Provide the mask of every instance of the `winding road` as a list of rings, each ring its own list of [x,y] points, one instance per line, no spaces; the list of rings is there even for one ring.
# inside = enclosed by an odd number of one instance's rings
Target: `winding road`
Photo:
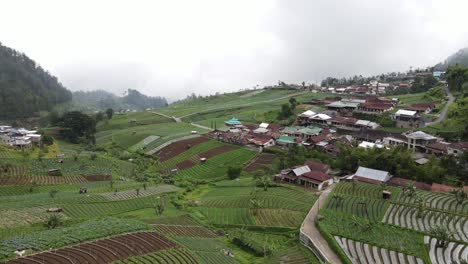
[[[448,113],[448,110],[451,104],[454,102],[455,98],[451,92],[450,91],[447,85],[444,87],[445,92],[449,98],[448,102],[446,104],[439,115],[438,116],[434,121],[427,123],[426,122],[426,126],[434,125],[438,123],[439,123],[445,119]]]

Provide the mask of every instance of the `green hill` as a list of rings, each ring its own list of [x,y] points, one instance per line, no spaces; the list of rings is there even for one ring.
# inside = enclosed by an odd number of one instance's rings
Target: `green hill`
[[[34,116],[38,111],[51,110],[55,105],[72,100],[72,93],[65,88],[58,80],[55,76],[53,76],[24,54],[8,47],[4,46],[0,42],[0,118],[9,119],[20,117],[29,117]]]
[[[448,67],[454,65],[458,64],[465,67],[468,67],[468,47],[464,48],[459,50],[459,51],[452,55],[448,57],[445,61],[434,66],[434,69],[440,71],[446,71]]]

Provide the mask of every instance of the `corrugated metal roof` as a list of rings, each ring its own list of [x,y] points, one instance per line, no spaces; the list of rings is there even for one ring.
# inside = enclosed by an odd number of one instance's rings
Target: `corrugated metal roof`
[[[385,171],[377,170],[364,167],[362,167],[360,166],[354,175],[359,177],[366,178],[373,180],[375,180],[385,182],[389,180],[391,176],[390,176],[389,172]]]
[[[297,176],[299,176],[303,174],[311,171],[309,167],[307,166],[303,166],[293,169],[294,174]]]

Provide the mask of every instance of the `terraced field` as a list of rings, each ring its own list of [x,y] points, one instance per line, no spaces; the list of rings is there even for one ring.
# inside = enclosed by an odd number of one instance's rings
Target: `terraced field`
[[[238,149],[219,155],[209,159],[205,162],[199,164],[187,169],[177,172],[177,177],[181,178],[198,179],[202,179],[206,180],[224,178],[226,174],[229,165],[242,166],[253,157],[254,157],[256,152],[242,148],[238,148]]]
[[[423,260],[419,258],[399,252],[373,246],[346,238],[335,236],[335,239],[353,264],[364,264],[371,263],[394,264],[398,263],[401,264],[424,264]]]
[[[368,218],[374,221],[379,221],[387,208],[388,202],[382,199],[374,199],[358,197],[355,196],[343,195],[343,200],[339,201],[332,196],[326,206],[327,209],[340,211],[346,213]]]
[[[462,202],[458,202],[453,194],[442,193],[438,193],[425,191],[417,190],[417,196],[411,197],[406,195],[400,195],[397,200],[397,202],[401,203],[412,204],[416,203],[415,199],[418,196],[425,201],[425,206],[435,209],[450,212],[468,214],[468,199]]]
[[[151,187],[147,187],[147,189],[142,188],[138,187],[138,194],[136,190],[131,190],[116,192],[118,193],[114,192],[103,193],[99,194],[109,200],[115,201],[120,200],[124,200],[144,197],[157,194],[169,192],[173,192],[179,190],[179,188],[172,185],[161,185],[159,186]]]
[[[253,172],[264,167],[268,167],[272,165],[274,160],[275,160],[275,155],[267,153],[262,153],[259,155],[253,160],[245,167],[245,170],[249,172]]]
[[[42,222],[47,218],[48,214],[46,211],[48,209],[45,207],[35,207],[31,208],[11,209],[6,209],[0,210],[0,228],[9,228],[15,226],[32,224]]]
[[[424,242],[429,249],[429,253],[430,259],[433,264],[440,264],[463,263],[460,261],[468,261],[468,245],[462,244],[452,242],[448,243],[447,247],[444,248],[436,247],[437,239],[428,236],[424,236]]]
[[[186,160],[194,160],[198,162],[199,158],[198,154],[216,147],[222,146],[222,144],[214,140],[210,140],[196,145],[188,149],[185,146],[185,151],[177,155],[170,158],[166,159],[155,167],[155,171],[166,171],[171,169],[177,167],[176,165]],[[169,157],[167,154],[165,157]],[[174,154],[173,152],[170,153]]]
[[[253,193],[253,187],[220,187],[212,189],[204,194],[200,199],[200,206],[193,208],[198,211],[211,223],[216,225],[253,226],[296,228],[301,224],[305,215],[313,204],[316,198],[315,194],[299,189],[292,189],[284,187],[277,187],[269,188],[268,191],[257,191]],[[256,208],[252,208],[252,199],[256,200],[259,206]]]
[[[80,244],[71,247],[63,248],[57,250],[40,253],[6,262],[9,264],[19,263],[26,264],[30,263],[33,264],[41,263],[62,264],[87,263],[94,264],[110,263],[117,260],[124,259],[134,255],[142,255],[157,251],[176,247],[175,243],[161,236],[154,232],[140,232],[136,233],[132,233],[109,238]]]
[[[194,138],[183,140],[173,143],[168,146],[164,148],[156,154],[154,155],[158,157],[160,162],[164,162],[181,154],[185,152],[189,149],[196,147],[198,145],[208,141],[209,139],[205,137],[198,137]]]
[[[382,189],[377,185],[359,182],[354,183],[348,182],[341,182],[336,185],[333,192],[335,193],[348,195],[352,195],[365,198],[382,199]],[[385,189],[391,192],[392,197],[391,201],[396,200],[400,193],[400,188],[390,186],[386,186]]]
[[[425,210],[420,218],[417,217],[418,209],[414,207],[392,204],[387,211],[383,220],[384,223],[392,224],[424,232],[427,232],[436,225],[442,225],[447,227],[456,233],[454,238],[460,241],[468,242],[468,217],[460,215],[455,215],[429,210]]]
[[[187,250],[183,249],[170,249],[168,250],[164,250],[149,254],[141,256],[137,256],[122,260],[114,262],[112,263],[116,264],[166,264],[170,263],[173,264],[195,264],[202,263],[192,253]]]
[[[158,224],[154,224],[153,226],[155,230],[162,233],[163,234],[169,236],[178,236],[199,237],[212,238],[217,236],[214,232],[202,226],[194,226],[180,225]]]
[[[210,238],[188,237],[178,236],[174,238],[177,242],[186,247],[196,255],[200,259],[200,263],[207,264],[233,264],[237,263],[232,257],[226,256],[223,252],[229,249],[223,242],[217,239]]]

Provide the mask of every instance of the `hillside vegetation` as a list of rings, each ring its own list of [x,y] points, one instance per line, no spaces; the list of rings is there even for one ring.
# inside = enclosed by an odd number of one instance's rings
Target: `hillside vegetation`
[[[58,82],[57,78],[42,68],[34,61],[24,54],[8,47],[4,46],[0,43],[0,118],[11,119],[18,117],[27,117],[32,116],[39,111],[48,110],[52,109],[55,105],[72,100],[72,94]]]

